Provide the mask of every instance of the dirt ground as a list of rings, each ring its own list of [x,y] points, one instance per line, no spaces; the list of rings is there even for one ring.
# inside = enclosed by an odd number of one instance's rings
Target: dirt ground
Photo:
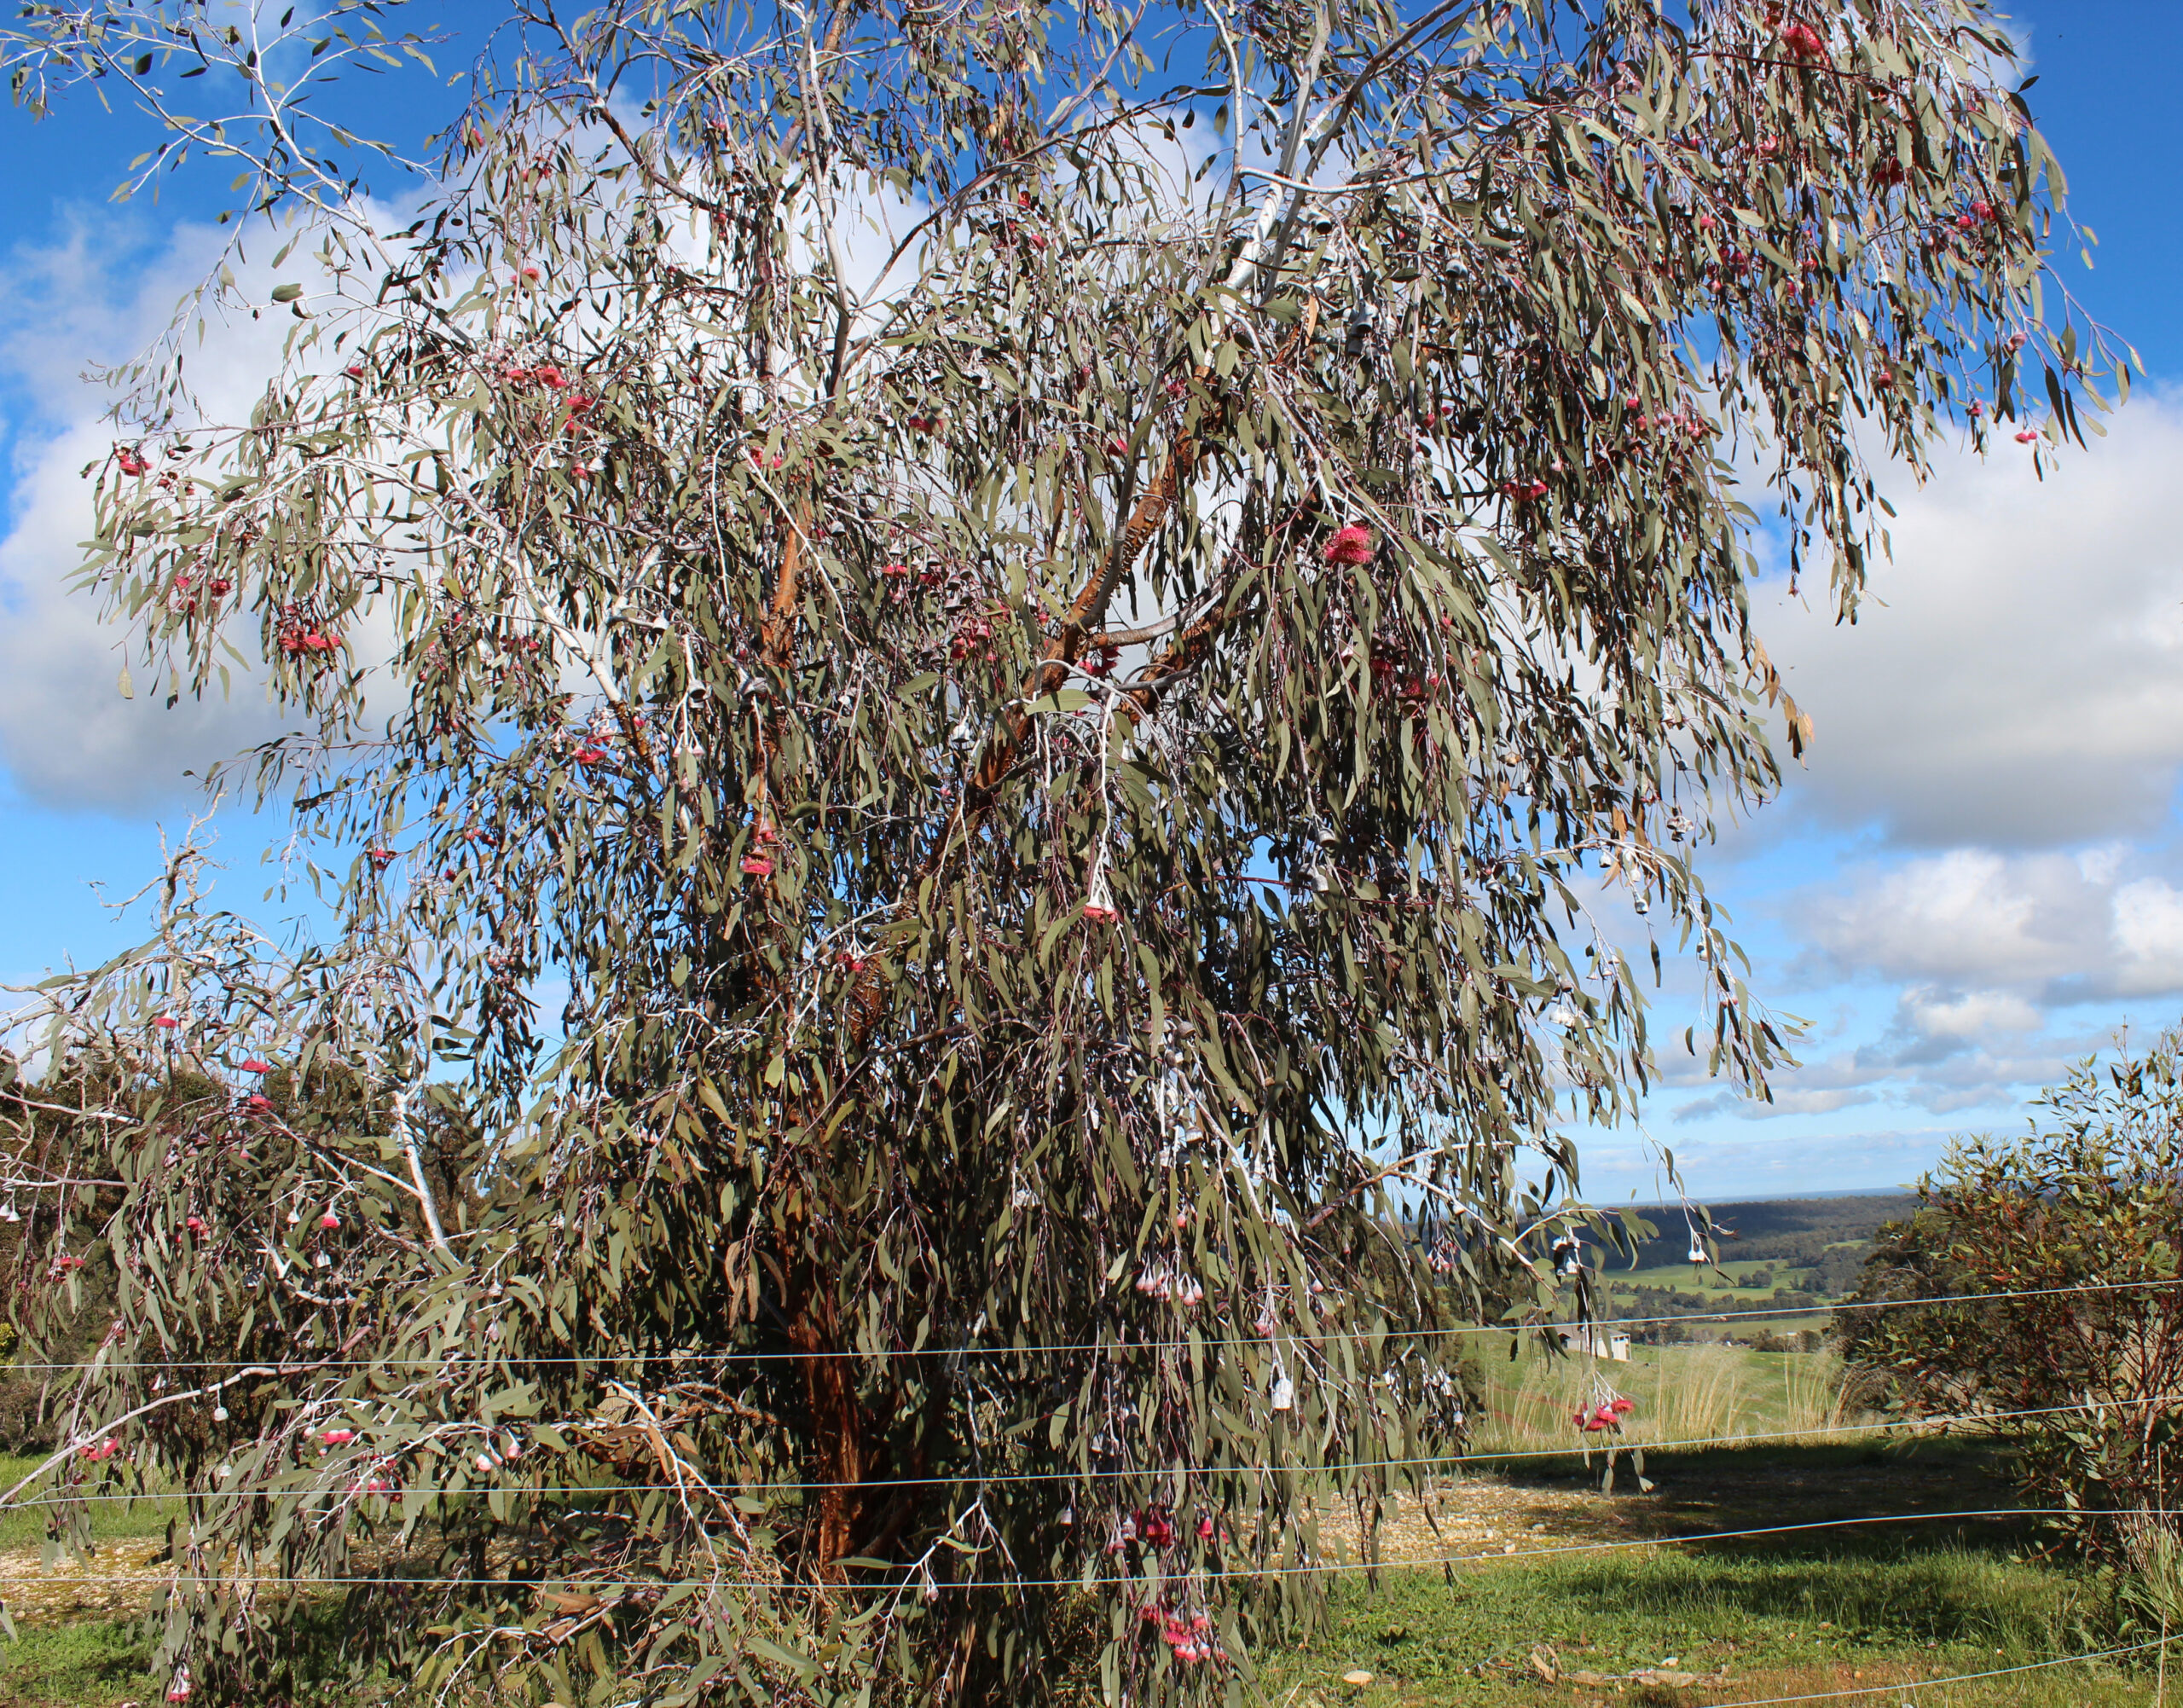
[[[165,1566],[155,1562],[165,1553],[163,1543],[128,1541],[106,1545],[90,1564],[63,1560],[47,1566],[36,1547],[0,1552],[0,1602],[17,1624],[58,1624],[84,1618],[133,1615],[141,1611],[155,1589],[165,1582]]]
[[[1699,1537],[1791,1523],[1816,1526],[1878,1514],[1983,1511],[2009,1507],[2012,1497],[1968,1456],[1957,1452],[1922,1456],[1915,1448],[1908,1452],[1830,1455],[1817,1462],[1709,1453],[1699,1465],[1653,1458],[1647,1467],[1654,1487],[1642,1491],[1626,1458],[1618,1464],[1613,1492],[1601,1492],[1598,1460],[1589,1474],[1491,1474],[1436,1483],[1422,1497],[1397,1500],[1381,1521],[1379,1558],[1390,1564],[1509,1557],[1683,1535]],[[1354,1513],[1344,1508],[1327,1514],[1322,1532],[1351,1559],[1358,1558],[1360,1532]]]
[[[1838,1462],[1813,1463],[1708,1454],[1702,1464],[1650,1463],[1653,1490],[1642,1492],[1626,1462],[1618,1468],[1613,1493],[1600,1491],[1597,1466],[1589,1474],[1492,1474],[1435,1483],[1423,1496],[1394,1500],[1380,1526],[1379,1559],[1388,1565],[1508,1558],[1687,1535],[1697,1537],[1788,1522],[1821,1524],[1831,1519],[1919,1511],[1957,1512],[2006,1507],[2008,1494],[1960,1453],[1921,1457],[1915,1454],[1843,1455]],[[138,1612],[165,1578],[159,1542],[128,1539],[105,1545],[93,1561],[44,1563],[35,1547],[0,1552],[0,1595],[13,1618],[45,1624]],[[1335,1559],[1359,1558],[1359,1531],[1353,1511],[1339,1508],[1326,1514],[1321,1531]]]

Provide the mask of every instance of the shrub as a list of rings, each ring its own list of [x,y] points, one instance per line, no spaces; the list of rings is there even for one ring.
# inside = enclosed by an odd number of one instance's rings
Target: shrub
[[[2170,1030],[2146,1051],[2102,1065],[2089,1058],[2034,1103],[2038,1114],[2024,1134],[1960,1139],[1920,1186],[1914,1214],[1884,1228],[1833,1334],[1873,1400],[1900,1416],[1948,1419],[1950,1427],[1988,1431],[2011,1445],[2010,1462],[2027,1505],[2065,1510],[2053,1521],[2087,1557],[2135,1572],[2157,1551],[2151,1532],[2174,1533],[2177,1421],[2183,1416],[2183,1286],[2177,1280],[2183,1233],[2176,1174],[2183,1159],[2176,1125],[2183,1116],[2183,1034]],[[1920,1300],[1943,1301],[1907,1308],[1853,1308]]]

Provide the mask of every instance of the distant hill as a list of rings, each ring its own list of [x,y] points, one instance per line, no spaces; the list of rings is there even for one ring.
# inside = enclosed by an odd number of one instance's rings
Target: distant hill
[[[1755,1260],[1806,1271],[1801,1284],[1823,1296],[1838,1296],[1850,1288],[1867,1246],[1883,1223],[1906,1219],[1916,1207],[1914,1196],[1895,1192],[1716,1203],[1709,1206],[1717,1230],[1719,1259],[1726,1265]],[[1640,1247],[1636,1267],[1645,1269],[1684,1263],[1690,1242],[1679,1205],[1644,1207],[1639,1212],[1658,1231]],[[1628,1259],[1612,1259],[1610,1273]]]

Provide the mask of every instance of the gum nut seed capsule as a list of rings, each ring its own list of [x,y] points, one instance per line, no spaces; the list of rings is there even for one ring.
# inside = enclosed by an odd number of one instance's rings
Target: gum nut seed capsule
[[[477,1456],[475,1462],[478,1469],[483,1473],[489,1473],[495,1468],[498,1462],[494,1456],[489,1453],[481,1453]]]
[[[223,1421],[227,1420],[229,1415],[228,1410],[223,1405],[215,1407],[212,1416],[216,1421]]]
[[[1271,1408],[1276,1411],[1284,1412],[1292,1409],[1294,1391],[1290,1379],[1284,1375],[1276,1381],[1271,1392]]]
[[[291,1209],[287,1220],[291,1225],[298,1225],[302,1219],[302,1213],[299,1208]]]
[[[1073,1527],[1074,1521],[1073,1507],[1064,1507],[1059,1516],[1058,1522],[1063,1527]]]

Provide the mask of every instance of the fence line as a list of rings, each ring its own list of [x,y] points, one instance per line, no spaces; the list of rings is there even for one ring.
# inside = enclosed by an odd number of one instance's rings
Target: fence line
[[[944,1593],[985,1589],[1080,1589],[1139,1585],[1148,1589],[1287,1575],[1380,1572],[1481,1563],[1504,1563],[1568,1555],[1621,1552],[1635,1549],[1700,1544],[1875,1525],[1976,1519],[2084,1515],[2084,1508],[2006,1508],[1879,1514],[1653,1537],[1519,1548],[1515,1553],[1433,1555],[1393,1562],[1381,1560],[1320,1560],[1285,1566],[1253,1566],[1147,1574],[1080,1574],[1071,1577],[953,1580],[931,1578],[910,1562],[890,1562],[884,1569],[919,1572],[918,1576],[862,1585],[757,1578],[675,1578],[601,1579],[568,1576],[516,1578],[376,1576],[246,1576],[235,1580],[269,1586],[494,1588],[544,1589],[577,1585],[588,1590],[669,1589],[696,1583],[709,1588],[837,1594],[854,1589],[877,1594],[931,1588]],[[47,1582],[49,1574],[0,1573],[0,1584]],[[2183,1517],[2183,1510],[2147,1509],[2144,1517]]]
[[[2102,1410],[2101,1404],[2076,1404],[1659,1440],[1578,1441],[1566,1445],[1312,1464],[1175,1466],[991,1474],[839,1481],[735,1483],[727,1486],[780,1493],[821,1491],[842,1488],[871,1490],[1057,1482],[1076,1484],[1139,1478],[1150,1479],[1240,1475],[1337,1475],[1353,1471],[1499,1464],[1508,1461],[1565,1457],[1601,1452],[1655,1452],[1772,1441],[1798,1441],[1814,1435],[1864,1434],[1966,1423],[1989,1424],[2013,1419]],[[277,1498],[281,1493],[338,1494],[345,1492],[331,1484],[308,1490],[272,1491],[250,1489],[106,1493],[60,1496],[8,1502],[0,1511],[93,1502],[136,1502],[190,1498]],[[651,1492],[674,1487],[670,1484],[617,1485],[567,1484],[521,1487],[479,1481],[457,1488],[385,1491],[390,1499],[415,1491],[434,1499],[494,1492],[583,1496]],[[564,1421],[547,1426],[560,1430],[600,1429],[634,1427]],[[2138,1404],[2183,1403],[2183,1392],[2150,1396]],[[464,1426],[512,1432],[516,1425]]]
[[[1584,1330],[1820,1315],[1831,1312],[1981,1303],[2183,1286],[2182,1277],[2125,1282],[2076,1283],[2055,1288],[1858,1301],[1810,1306],[1772,1306],[1566,1322],[1548,1320],[1435,1329],[1363,1330],[1283,1330],[1272,1335],[1005,1346],[920,1346],[876,1351],[822,1349],[809,1352],[669,1351],[646,1353],[543,1355],[486,1360],[459,1349],[446,1354],[377,1359],[292,1358],[283,1362],[312,1370],[440,1366],[464,1364],[530,1367],[644,1364],[798,1362],[822,1358],[1002,1358],[1370,1341],[1414,1342],[1466,1335],[1521,1334],[1543,1329]],[[69,1363],[22,1362],[0,1369],[49,1372],[97,1367],[115,1369],[215,1366],[219,1361],[205,1358],[100,1360],[95,1358]]]

